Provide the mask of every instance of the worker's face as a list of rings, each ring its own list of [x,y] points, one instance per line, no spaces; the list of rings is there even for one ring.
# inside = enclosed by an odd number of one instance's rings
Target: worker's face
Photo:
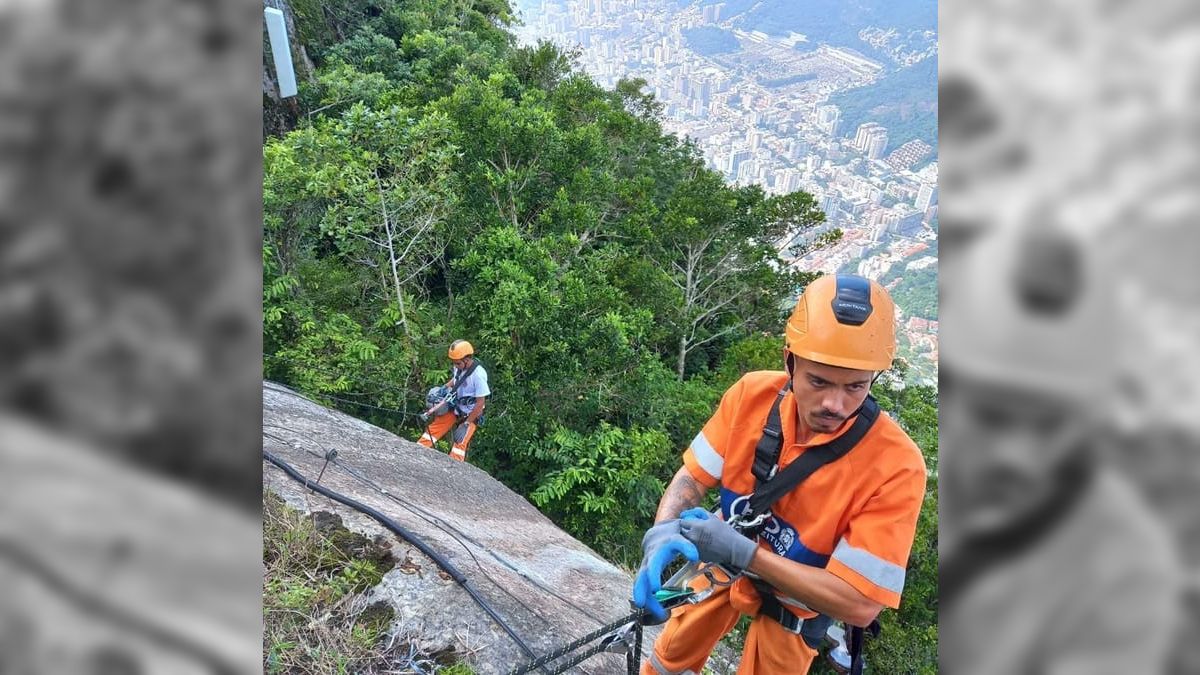
[[[874,375],[872,371],[850,369],[826,365],[793,356],[792,388],[800,419],[812,430],[819,433],[829,433],[837,430],[861,406],[867,395]]]
[[[462,359],[456,359],[452,360],[452,364],[455,368],[459,370],[463,370],[468,365],[470,356]]]
[[[1004,526],[1041,505],[1057,487],[1055,471],[1082,445],[1086,424],[1076,408],[1064,401],[1040,393],[1002,388],[957,377],[943,370],[940,380],[940,444],[942,489],[947,495],[945,502],[959,532],[986,532]]]

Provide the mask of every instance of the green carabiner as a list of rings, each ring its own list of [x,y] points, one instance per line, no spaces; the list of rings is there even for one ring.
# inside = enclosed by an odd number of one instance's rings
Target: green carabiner
[[[693,589],[686,587],[665,587],[655,593],[656,600],[662,605],[664,609],[669,609],[684,603],[690,599],[696,593]]]

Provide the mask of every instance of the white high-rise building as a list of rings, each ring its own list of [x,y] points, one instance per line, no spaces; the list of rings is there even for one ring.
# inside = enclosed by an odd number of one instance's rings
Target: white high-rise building
[[[748,160],[741,163],[737,170],[737,180],[744,183],[752,181],[758,176],[758,162],[752,160]]]
[[[870,160],[880,159],[887,147],[888,133],[886,128],[874,122],[867,122],[858,127],[853,145],[867,155]]]
[[[840,207],[840,201],[836,191],[830,190],[821,201],[821,207],[828,218],[832,217]]]
[[[751,157],[751,153],[748,149],[740,148],[732,148],[724,167],[726,174],[730,176],[737,176],[740,165]]]
[[[818,127],[830,136],[836,137],[840,129],[841,118],[840,117],[840,109],[834,105],[824,105],[818,107],[816,113],[816,122]]]
[[[927,212],[930,207],[938,203],[938,186],[925,183],[919,189],[915,203],[915,207],[923,213]]]
[[[883,129],[881,133],[871,136],[866,152],[869,159],[874,160],[882,158],[887,146],[888,139],[886,129]]]
[[[787,149],[787,156],[789,160],[795,162],[800,160],[803,155],[807,152],[808,148],[807,144],[801,140],[793,138],[788,140]]]
[[[775,185],[777,189],[784,193],[790,193],[799,189],[801,178],[800,173],[795,169],[789,168],[782,170],[776,174],[776,180]]]

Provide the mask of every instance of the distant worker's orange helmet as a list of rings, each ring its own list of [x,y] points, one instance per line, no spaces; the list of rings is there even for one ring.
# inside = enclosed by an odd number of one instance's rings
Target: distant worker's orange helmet
[[[450,360],[460,360],[474,353],[473,346],[468,342],[464,340],[456,340],[449,346],[448,354]]]
[[[882,371],[890,368],[895,354],[895,314],[894,303],[885,289],[877,282],[855,275],[829,275],[818,278],[806,287],[787,323],[785,334],[787,350],[795,355],[818,363],[859,370]]]

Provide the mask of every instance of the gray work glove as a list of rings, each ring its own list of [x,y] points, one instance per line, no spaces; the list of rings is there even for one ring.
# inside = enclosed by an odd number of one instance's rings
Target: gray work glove
[[[635,606],[648,610],[659,622],[667,619],[667,612],[654,596],[661,588],[662,575],[672,560],[681,555],[692,562],[696,562],[698,554],[695,546],[680,534],[680,520],[668,520],[653,526],[643,536],[643,559],[635,580],[632,600]]]
[[[705,562],[728,565],[741,570],[748,568],[758,547],[756,542],[744,536],[723,520],[716,518],[701,508],[692,508],[682,513],[679,523],[680,531],[684,538],[693,543],[699,551],[700,559]]]

